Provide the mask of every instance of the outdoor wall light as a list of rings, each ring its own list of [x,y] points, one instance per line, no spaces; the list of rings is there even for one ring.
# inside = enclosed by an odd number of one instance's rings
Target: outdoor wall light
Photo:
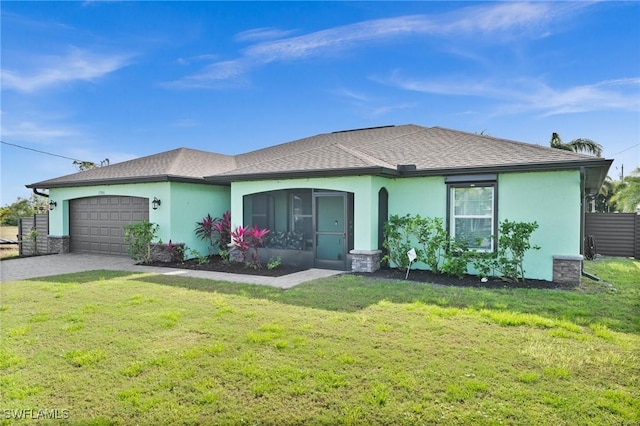
[[[49,203],[49,210],[55,210],[53,209],[57,206],[57,202],[56,202],[52,200]]]
[[[157,210],[158,208],[161,204],[161,200],[156,197],[155,196],[152,202],[152,206],[153,210]]]

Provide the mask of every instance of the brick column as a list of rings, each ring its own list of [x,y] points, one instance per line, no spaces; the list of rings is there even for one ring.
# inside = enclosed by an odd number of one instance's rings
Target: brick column
[[[59,236],[47,235],[48,253],[51,254],[62,254],[69,253],[70,249],[70,236],[67,235],[63,236]]]
[[[583,255],[557,255],[553,257],[553,281],[557,283],[566,284],[579,285],[582,272]]]
[[[382,250],[351,250],[350,254],[352,257],[352,272],[366,272],[371,273],[376,271],[380,269],[380,261]]]

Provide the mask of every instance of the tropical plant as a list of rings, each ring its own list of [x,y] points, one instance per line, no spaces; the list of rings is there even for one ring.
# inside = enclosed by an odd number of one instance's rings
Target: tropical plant
[[[228,245],[231,241],[231,215],[229,211],[226,211],[221,218],[212,218],[209,213],[201,222],[196,222],[196,226],[195,233],[198,238],[205,240],[209,243],[209,251],[212,255],[216,246],[219,251],[226,250]]]
[[[594,205],[595,212],[603,213],[616,212],[617,203],[611,199],[615,194],[619,185],[619,182],[613,181],[610,176],[606,176],[606,177],[598,193],[594,198],[595,206]]]
[[[553,132],[551,137],[550,146],[553,148],[594,155],[597,157],[602,157],[602,146],[591,139],[581,138],[575,139],[570,142],[566,143],[563,142],[558,133]]]
[[[640,168],[636,168],[631,174],[623,178],[618,184],[615,193],[611,196],[611,201],[615,203],[619,211],[624,212],[636,212],[640,205]]]
[[[217,244],[219,251],[227,250],[228,245],[231,241],[231,215],[230,211],[226,211],[221,218],[217,218],[214,222],[213,226],[214,228],[214,232],[212,240],[214,244]]]
[[[151,243],[156,238],[156,234],[159,227],[157,224],[151,223],[145,220],[141,222],[126,225],[123,227],[124,233],[124,239],[128,246],[127,251],[135,261],[143,263],[150,263],[151,259]]]
[[[209,251],[212,252],[214,243],[213,242],[214,235],[215,231],[214,225],[216,221],[208,213],[207,216],[203,218],[201,222],[196,222],[195,235],[199,238],[208,242],[209,244]]]
[[[264,241],[264,237],[270,233],[270,230],[266,229],[261,229],[256,226],[254,228],[239,226],[230,234],[234,251],[238,251],[240,260],[245,263],[245,266],[250,267],[254,269],[258,269],[262,266],[259,260],[258,252],[258,248],[262,246]]]

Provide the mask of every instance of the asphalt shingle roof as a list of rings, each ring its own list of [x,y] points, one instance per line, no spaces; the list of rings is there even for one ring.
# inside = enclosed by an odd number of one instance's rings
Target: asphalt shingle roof
[[[184,148],[180,148],[160,153],[106,166],[80,172],[28,185],[29,187],[44,188],[59,186],[68,186],[107,183],[117,183],[129,181],[151,181],[166,180],[172,178],[187,180],[203,181],[206,175],[214,174],[233,169],[235,165],[233,157],[209,152]]]
[[[423,173],[446,171],[457,172],[487,168],[524,167],[529,166],[549,167],[571,164],[591,164],[608,169],[609,160],[543,146],[497,138],[491,136],[464,132],[438,127],[425,127],[410,125],[380,127],[322,134],[233,156],[224,155],[183,148],[37,183],[28,186],[42,188],[106,183],[114,181],[148,181],[168,179],[184,179],[200,181],[223,182],[275,175],[282,176],[288,174],[298,176],[308,173],[314,175],[325,173],[344,174],[355,171],[384,170],[394,173],[399,165],[415,165],[416,172]]]

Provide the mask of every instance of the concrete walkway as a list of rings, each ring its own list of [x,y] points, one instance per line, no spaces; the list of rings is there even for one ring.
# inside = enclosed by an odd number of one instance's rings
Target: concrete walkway
[[[152,273],[160,275],[173,275],[252,284],[270,286],[285,289],[293,287],[299,284],[321,278],[342,274],[344,271],[316,269],[311,269],[279,277],[269,277],[241,274],[235,274],[216,272],[187,270],[145,266],[136,265],[130,258],[122,256],[111,256],[69,253],[69,254],[50,255],[30,257],[0,261],[0,282],[17,281],[40,277],[94,270],[105,270],[128,271],[140,273]]]

